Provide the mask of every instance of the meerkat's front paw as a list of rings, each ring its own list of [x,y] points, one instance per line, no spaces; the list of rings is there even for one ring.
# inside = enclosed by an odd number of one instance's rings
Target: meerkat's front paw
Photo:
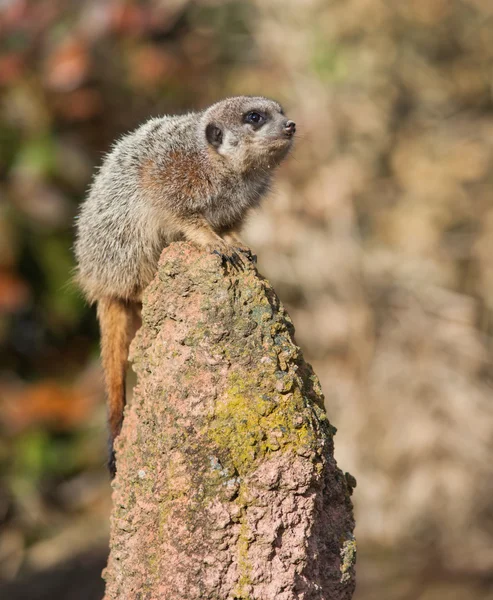
[[[247,258],[247,260],[255,264],[256,264],[257,260],[257,255],[253,254],[250,248],[241,240],[236,233],[225,233],[223,239],[229,244],[234,247],[236,251],[240,253]]]
[[[222,258],[223,264],[230,264],[236,269],[243,270],[244,268],[243,262],[241,258],[236,251],[234,251],[228,254],[222,252],[222,251],[215,249],[210,253],[216,254]]]

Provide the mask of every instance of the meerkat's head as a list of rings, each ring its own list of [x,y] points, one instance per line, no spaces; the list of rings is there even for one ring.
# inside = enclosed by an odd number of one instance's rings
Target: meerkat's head
[[[211,150],[218,153],[235,170],[244,173],[258,169],[264,170],[277,166],[286,155],[291,147],[296,128],[295,123],[287,119],[280,105],[275,101],[262,97],[239,96],[225,99],[209,107],[203,114],[201,126],[205,139]]]

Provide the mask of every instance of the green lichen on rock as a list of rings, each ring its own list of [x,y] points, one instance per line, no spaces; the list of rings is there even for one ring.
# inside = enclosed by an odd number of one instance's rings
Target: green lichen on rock
[[[276,388],[277,381],[274,373],[265,371],[261,374],[257,369],[253,374],[246,372],[239,373],[235,371],[230,373],[225,393],[217,403],[213,420],[208,426],[210,438],[223,452],[224,459],[232,465],[241,476],[250,472],[258,460],[270,452],[288,450],[294,453],[313,452],[318,449],[312,421],[313,417],[312,412],[307,406],[301,391],[296,386],[290,394],[272,393]]]
[[[225,345],[222,336],[216,346],[209,336],[209,342],[215,346],[214,352],[232,363],[225,390],[216,405],[213,419],[208,424],[209,436],[223,451],[223,457],[242,475],[250,471],[257,462],[268,453],[287,450],[308,456],[321,451],[318,433],[322,427],[328,436],[332,435],[325,412],[319,381],[311,369],[303,360],[300,350],[292,338],[294,331],[291,321],[268,282],[255,276],[242,279],[242,287],[236,284],[228,285],[227,301],[219,306],[209,305],[208,309],[214,313],[228,316],[231,331],[235,332]],[[217,297],[225,298],[216,290]]]
[[[345,583],[349,581],[352,575],[352,571],[356,562],[357,546],[355,538],[351,535],[351,537],[344,542],[340,552],[341,560],[341,564],[340,568],[341,574],[341,583]]]
[[[235,600],[249,600],[249,588],[251,584],[251,564],[248,557],[249,539],[249,531],[247,523],[243,519],[242,521],[237,545],[238,559],[237,557],[239,575],[237,585],[234,591],[234,596]]]

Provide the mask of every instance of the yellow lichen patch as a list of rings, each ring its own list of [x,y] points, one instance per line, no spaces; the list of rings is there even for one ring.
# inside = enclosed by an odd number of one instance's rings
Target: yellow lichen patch
[[[257,370],[254,377],[245,372],[240,375],[237,371],[230,374],[225,394],[217,402],[213,421],[210,425],[210,436],[215,444],[223,450],[224,460],[230,461],[240,476],[249,472],[257,459],[272,451],[289,449],[296,453],[310,452],[315,449],[315,436],[309,410],[299,388],[296,385],[290,394],[264,395],[263,390],[275,389],[276,379],[274,373],[265,373],[262,379]]]
[[[351,570],[354,566],[356,559],[357,547],[355,538],[352,536],[344,542],[340,552],[341,560],[340,570],[341,572],[341,583],[345,583],[351,580]]]
[[[249,530],[246,522],[242,520],[237,547],[238,551],[238,573],[239,571],[238,581],[234,593],[235,600],[249,600],[248,589],[251,584],[251,565],[248,557],[249,539]]]

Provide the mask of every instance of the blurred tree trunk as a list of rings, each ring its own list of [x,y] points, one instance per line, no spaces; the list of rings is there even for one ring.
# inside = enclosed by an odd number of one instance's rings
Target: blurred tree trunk
[[[326,417],[319,382],[293,340],[293,326],[271,286],[249,264],[242,272],[221,266],[221,259],[180,242],[164,250],[157,276],[146,292],[143,309],[143,324],[131,349],[138,380],[117,446],[117,474],[114,484],[110,558],[105,572],[107,600],[163,599],[170,600],[240,599],[283,600],[339,600],[351,598],[354,588],[355,549],[350,485],[333,458],[333,428]]]

